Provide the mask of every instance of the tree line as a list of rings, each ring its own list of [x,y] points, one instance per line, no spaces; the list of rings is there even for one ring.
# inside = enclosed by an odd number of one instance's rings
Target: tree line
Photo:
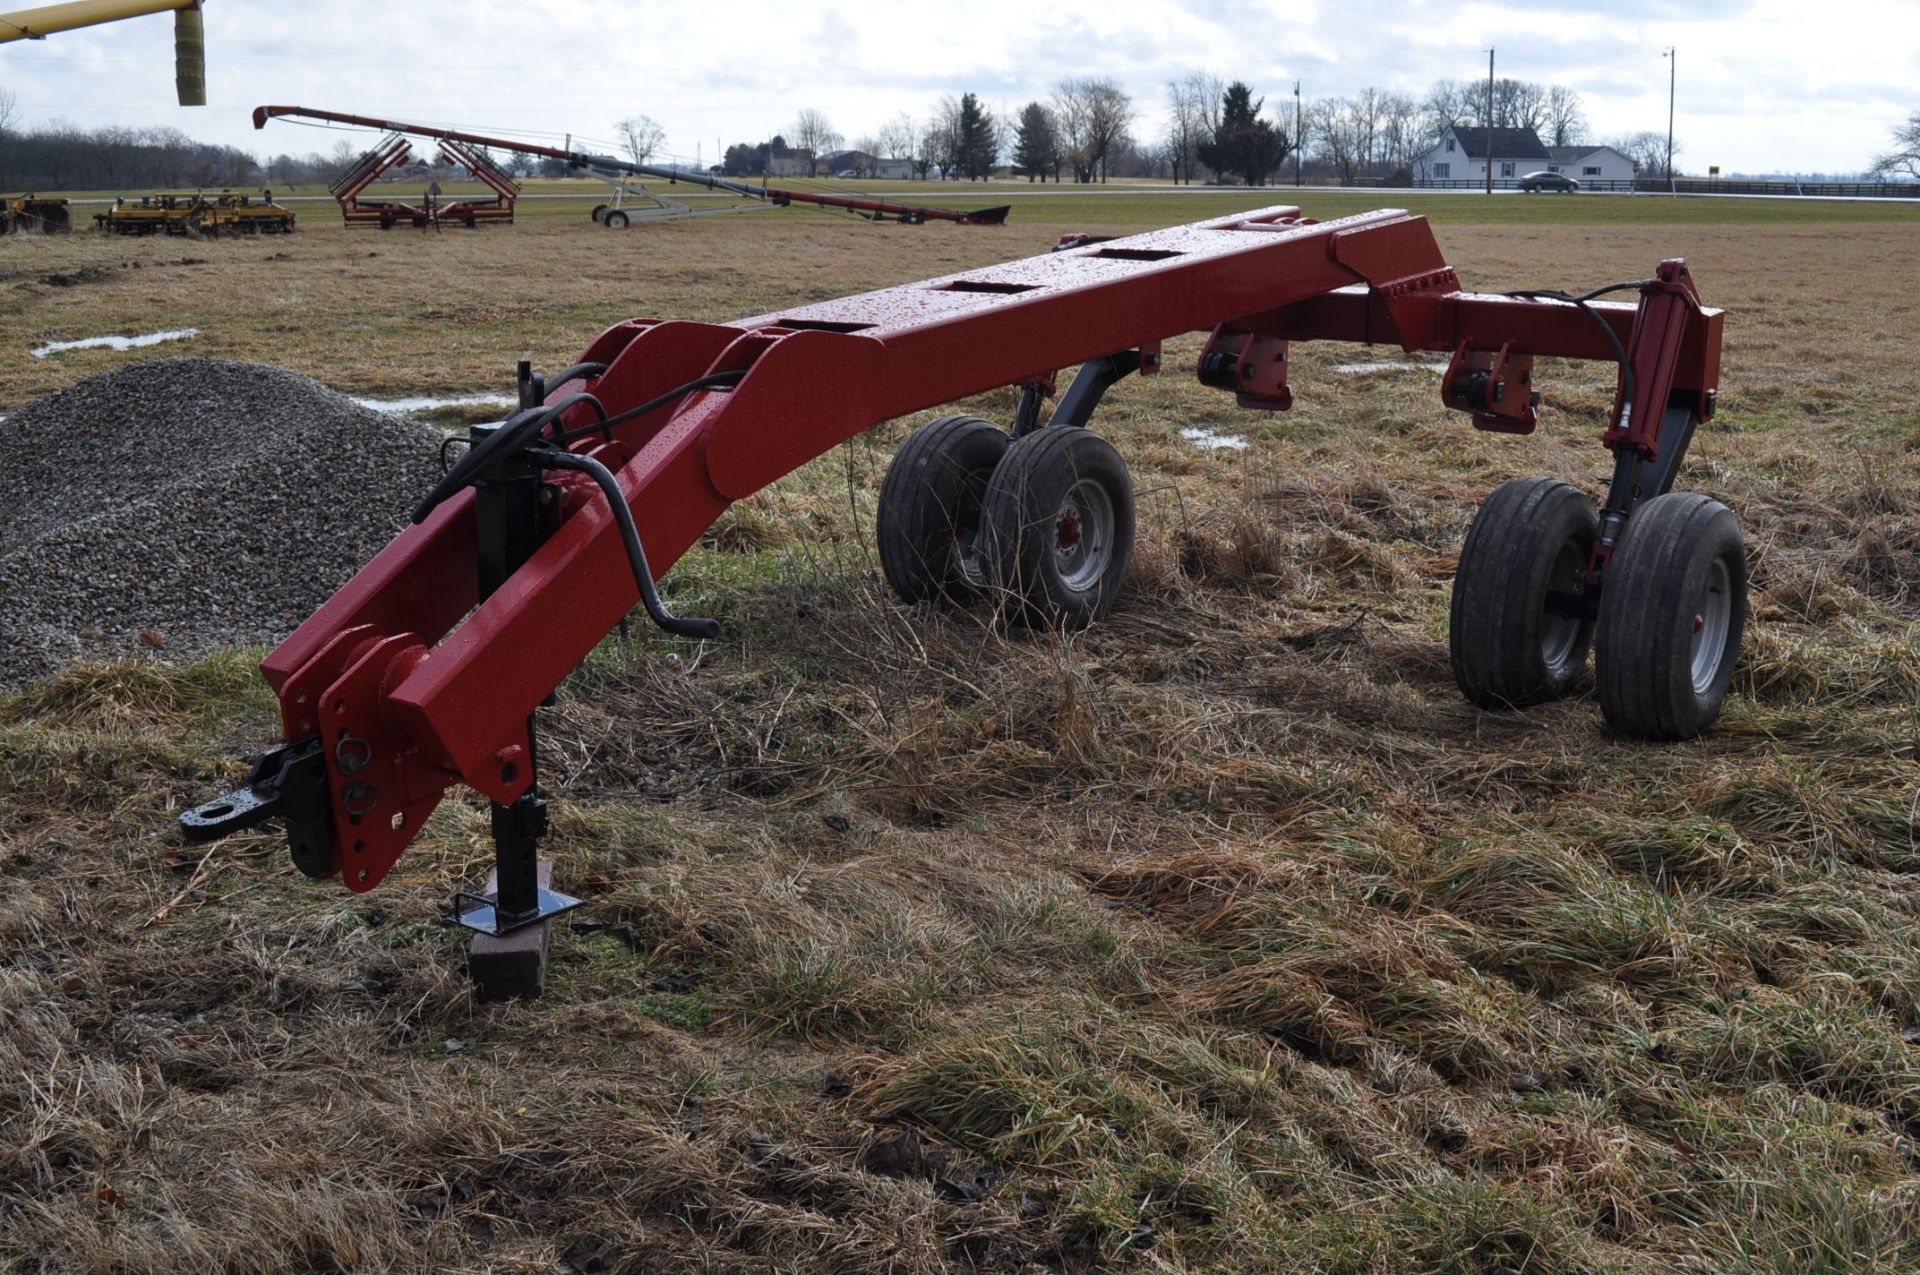
[[[1063,80],[1044,98],[998,113],[972,93],[944,96],[927,119],[904,114],[853,140],[846,162],[859,176],[873,176],[885,161],[907,161],[918,179],[978,180],[1004,166],[1030,181],[1102,182],[1113,176],[1259,185],[1300,172],[1343,182],[1410,177],[1414,161],[1450,128],[1532,128],[1545,146],[1609,144],[1637,161],[1645,175],[1665,176],[1666,135],[1649,131],[1605,139],[1595,138],[1576,90],[1506,77],[1493,82],[1438,80],[1422,95],[1369,86],[1349,95],[1301,99],[1297,89],[1274,102],[1243,82],[1197,73],[1168,84],[1163,112],[1154,119],[1116,81],[1098,76]],[[732,175],[761,175],[774,154],[824,159],[845,141],[821,112],[808,109],[790,130],[770,141],[729,146],[722,165]]]

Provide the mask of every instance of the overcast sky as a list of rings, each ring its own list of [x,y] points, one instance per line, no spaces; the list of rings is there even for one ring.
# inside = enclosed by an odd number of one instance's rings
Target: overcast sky
[[[850,141],[903,111],[923,117],[942,94],[972,91],[994,106],[1011,111],[1067,76],[1109,75],[1134,94],[1143,138],[1161,133],[1167,81],[1197,70],[1245,80],[1275,109],[1300,80],[1307,100],[1373,85],[1420,93],[1435,79],[1485,76],[1487,46],[1496,46],[1498,74],[1577,89],[1597,137],[1667,128],[1668,46],[1677,46],[1677,135],[1682,171],[1858,171],[1889,143],[1889,128],[1920,106],[1920,0],[1570,0],[1540,5],[1410,0],[1162,0],[788,3],[631,0],[297,0],[206,0],[209,107],[173,106],[172,19],[166,14],[0,46],[0,86],[13,91],[27,126],[63,117],[84,126],[164,124],[261,154],[331,150],[336,137],[279,121],[256,135],[247,116],[257,103],[299,104],[518,134],[610,138],[617,118],[643,112],[666,126],[668,152],[713,163],[715,145],[760,140],[788,128],[800,107],[820,108]]]

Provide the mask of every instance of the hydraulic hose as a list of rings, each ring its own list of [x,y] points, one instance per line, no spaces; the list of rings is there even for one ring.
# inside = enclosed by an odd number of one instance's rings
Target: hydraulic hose
[[[669,613],[659,596],[631,510],[611,471],[591,457],[554,448],[529,448],[528,456],[532,463],[543,468],[568,470],[586,474],[594,480],[605,496],[619,527],[643,606],[654,624],[668,633],[687,638],[704,639],[718,638],[721,630],[717,621],[703,618],[679,618]]]

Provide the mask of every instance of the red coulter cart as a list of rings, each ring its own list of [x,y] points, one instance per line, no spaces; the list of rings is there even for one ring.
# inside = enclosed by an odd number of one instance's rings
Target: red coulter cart
[[[371,149],[360,155],[328,188],[341,206],[345,223],[390,229],[399,224],[422,228],[450,223],[474,227],[483,222],[512,222],[520,187],[481,150],[454,140],[441,141],[440,156],[444,163],[464,168],[495,193],[491,199],[458,199],[444,203],[430,191],[416,205],[394,197],[369,196],[369,190],[380,178],[409,163],[412,147],[398,132],[389,132]]]
[[[1558,479],[1525,479],[1499,487],[1478,512],[1464,545],[1451,603],[1451,663],[1465,697],[1490,710],[1530,704],[1567,692],[1595,649],[1600,705],[1617,731],[1654,740],[1691,737],[1716,717],[1738,652],[1746,609],[1745,550],[1731,512],[1708,497],[1670,490],[1695,428],[1715,409],[1723,315],[1702,305],[1683,261],[1663,261],[1650,277],[1610,288],[1634,299],[1464,293],[1423,218],[1388,210],[1317,223],[1287,206],[1117,239],[1070,238],[1051,254],[722,324],[634,318],[599,334],[574,365],[546,379],[521,365],[518,411],[472,431],[467,452],[420,502],[407,529],[265,660],[263,669],[279,700],[284,745],[258,760],[245,787],[182,816],[187,835],[208,839],[277,815],[301,871],[368,891],[387,875],[450,786],[473,787],[492,804],[498,889],[457,897],[452,918],[493,938],[533,930],[579,901],[541,886],[536,855],[548,822],[537,775],[536,709],[637,602],[667,632],[701,640],[719,635],[714,621],[669,616],[653,586],[727,507],[875,424],[1005,386],[1024,390],[1008,426],[948,415],[909,437],[884,480],[876,526],[885,576],[904,599],[991,599],[1030,623],[1080,626],[1099,620],[1120,590],[1133,543],[1133,495],[1124,461],[1090,426],[1100,398],[1130,373],[1160,374],[1162,341],[1186,332],[1210,332],[1195,373],[1249,409],[1290,406],[1289,343],[1309,340],[1384,343],[1451,356],[1440,396],[1479,429],[1522,434],[1534,429],[1540,355],[1617,363],[1619,386],[1601,443],[1612,452],[1612,479],[1601,507]],[[1056,368],[1080,370],[1043,419]]]

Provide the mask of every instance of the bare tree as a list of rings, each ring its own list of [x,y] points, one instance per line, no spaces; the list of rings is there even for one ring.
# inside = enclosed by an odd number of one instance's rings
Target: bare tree
[[[1362,130],[1354,103],[1348,99],[1329,97],[1318,100],[1309,107],[1307,129],[1314,138],[1313,155],[1316,162],[1335,171],[1343,184],[1351,184],[1361,164],[1360,150]]]
[[[1409,94],[1387,91],[1379,94],[1380,128],[1380,162],[1392,171],[1409,170],[1415,156],[1429,144],[1423,130],[1420,104]]]
[[[0,85],[0,135],[10,131],[17,116],[17,95],[11,91]]]
[[[1876,158],[1871,170],[1874,175],[1887,178],[1903,175],[1920,179],[1920,110],[1910,114],[1904,124],[1898,125],[1892,130],[1895,148]]]
[[[833,127],[824,113],[812,108],[801,110],[791,131],[792,146],[808,155],[810,173],[816,167],[821,156],[841,145],[843,138]]]
[[[1053,89],[1053,109],[1062,144],[1063,157],[1073,169],[1077,182],[1091,182],[1097,173],[1104,181],[1108,159],[1126,136],[1136,114],[1131,98],[1113,79],[1083,78],[1063,81]]]
[[[880,152],[879,158],[894,159],[910,157],[913,153],[916,134],[914,122],[909,115],[902,113],[880,127],[876,139]]]
[[[1635,134],[1617,137],[1606,144],[1634,160],[1636,175],[1643,178],[1665,179],[1670,175],[1667,166],[1667,134],[1651,131],[1643,131]],[[1676,157],[1683,149],[1676,140],[1672,151]]]
[[[1564,86],[1554,85],[1547,90],[1544,105],[1544,125],[1541,130],[1543,142],[1551,146],[1571,146],[1586,142],[1589,127],[1578,92]]]
[[[616,124],[616,132],[633,163],[640,165],[646,165],[665,140],[664,128],[650,117],[643,114],[626,118]]]
[[[1167,135],[1160,145],[1160,157],[1170,166],[1173,182],[1192,182],[1199,163],[1198,153],[1201,145],[1212,139],[1224,86],[1217,76],[1195,73],[1182,80],[1168,82],[1169,118]]]

